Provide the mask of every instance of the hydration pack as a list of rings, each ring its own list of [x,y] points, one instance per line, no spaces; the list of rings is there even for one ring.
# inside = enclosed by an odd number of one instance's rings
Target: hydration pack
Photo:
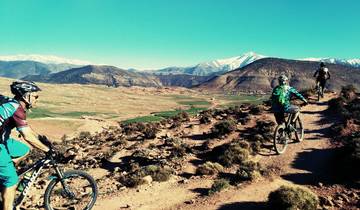
[[[11,98],[1,95],[0,96],[0,127],[2,127],[2,126],[7,119],[13,116],[15,112],[19,106],[20,104],[15,100]]]
[[[318,73],[320,78],[326,78],[326,77],[328,73],[328,68],[324,67],[322,67],[320,68]]]

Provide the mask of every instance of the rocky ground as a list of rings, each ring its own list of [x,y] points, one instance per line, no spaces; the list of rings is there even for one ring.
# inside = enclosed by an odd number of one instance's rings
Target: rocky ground
[[[246,105],[225,109],[212,109],[195,116],[189,116],[183,113],[158,123],[146,124],[141,123],[113,126],[95,134],[81,132],[79,136],[71,139],[65,139],[56,146],[70,161],[63,167],[79,169],[87,171],[96,178],[99,189],[99,197],[94,209],[233,209],[265,209],[268,194],[282,185],[293,185],[307,187],[320,196],[320,209],[358,209],[360,190],[351,186],[347,186],[333,177],[332,161],[336,156],[337,145],[331,144],[330,128],[336,119],[330,117],[326,111],[328,106],[327,101],[336,95],[328,95],[321,103],[311,103],[303,109],[302,116],[305,127],[305,142],[291,144],[283,155],[276,155],[271,142],[274,126],[272,114],[268,112],[269,107]],[[40,182],[24,206],[27,209],[42,209],[41,193],[48,182]],[[213,184],[215,180],[223,180],[224,190],[218,193]],[[40,154],[33,154],[32,159]]]

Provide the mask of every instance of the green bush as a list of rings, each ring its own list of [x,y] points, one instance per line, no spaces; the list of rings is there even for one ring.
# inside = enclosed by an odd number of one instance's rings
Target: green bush
[[[200,114],[200,118],[199,120],[201,124],[209,124],[211,121],[212,116],[211,115],[209,112],[204,112],[206,113],[202,113]]]
[[[144,172],[145,175],[150,175],[154,181],[163,182],[169,180],[170,177],[172,173],[172,171],[170,168],[166,167],[162,167],[155,165],[149,165],[145,167]]]
[[[295,210],[299,209],[304,210],[316,210],[319,203],[317,196],[308,190],[303,189],[301,188],[297,188],[285,186],[281,186],[280,188],[275,191],[271,192],[268,197],[268,203],[270,207],[270,209],[283,210]]]
[[[357,89],[352,85],[346,85],[348,86],[343,86],[341,91],[340,94],[343,97],[347,100],[352,100],[357,96],[356,91],[357,93]]]
[[[230,133],[236,129],[236,125],[234,121],[232,120],[225,120],[220,122],[219,122],[215,124],[213,128],[211,130],[212,135],[215,137],[220,137]]]
[[[79,138],[82,139],[90,138],[91,136],[90,132],[86,131],[81,131],[79,135]]]
[[[261,174],[262,168],[260,164],[260,163],[252,161],[246,161],[241,164],[240,164],[239,168],[236,173],[236,177],[239,181],[250,180],[255,180],[261,177]]]
[[[215,181],[211,187],[208,192],[208,195],[213,195],[214,193],[222,191],[222,190],[227,188],[230,187],[230,184],[228,180],[224,179],[218,179],[220,180],[215,180]]]
[[[223,166],[218,163],[214,163],[209,161],[201,165],[196,169],[196,173],[198,174],[205,175],[211,175],[216,174],[223,171]]]
[[[249,156],[249,150],[242,147],[238,144],[230,144],[227,149],[225,149],[224,153],[220,155],[218,159],[221,164],[227,167],[231,167],[234,164],[239,164],[247,160]]]

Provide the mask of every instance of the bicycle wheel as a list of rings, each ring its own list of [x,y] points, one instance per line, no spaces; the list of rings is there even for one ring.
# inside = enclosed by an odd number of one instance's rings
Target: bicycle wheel
[[[95,180],[88,174],[82,171],[75,170],[71,170],[64,173],[64,177],[61,182],[61,180],[57,178],[52,180],[49,184],[45,192],[44,199],[44,205],[46,210],[74,209],[79,210],[90,210],[95,203],[98,194],[97,190],[97,186]]]
[[[285,130],[285,126],[283,123],[282,125],[278,125],[275,130],[273,142],[275,150],[277,154],[281,154],[284,153],[287,147],[287,144],[288,138],[287,134]]]
[[[296,141],[300,142],[303,141],[304,137],[304,130],[301,119],[300,120],[300,116],[298,116],[298,117],[295,121],[294,126],[296,130],[295,131],[295,135]]]

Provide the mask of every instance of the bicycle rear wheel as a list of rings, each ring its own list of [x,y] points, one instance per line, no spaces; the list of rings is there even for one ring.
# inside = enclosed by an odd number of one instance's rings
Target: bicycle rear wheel
[[[278,125],[275,130],[273,142],[275,150],[277,154],[281,154],[284,153],[287,147],[287,144],[288,138],[287,134],[285,130],[285,126],[283,123],[282,125]]]
[[[46,210],[74,209],[79,210],[90,210],[95,203],[98,194],[97,187],[95,180],[88,174],[82,171],[74,170],[64,172],[64,176],[62,180],[58,179],[53,179],[49,184],[45,192],[44,199],[44,205]]]
[[[304,137],[304,130],[302,122],[300,118],[300,116],[298,116],[298,117],[295,121],[294,126],[296,130],[295,131],[295,135],[296,141],[300,142],[303,141]]]

